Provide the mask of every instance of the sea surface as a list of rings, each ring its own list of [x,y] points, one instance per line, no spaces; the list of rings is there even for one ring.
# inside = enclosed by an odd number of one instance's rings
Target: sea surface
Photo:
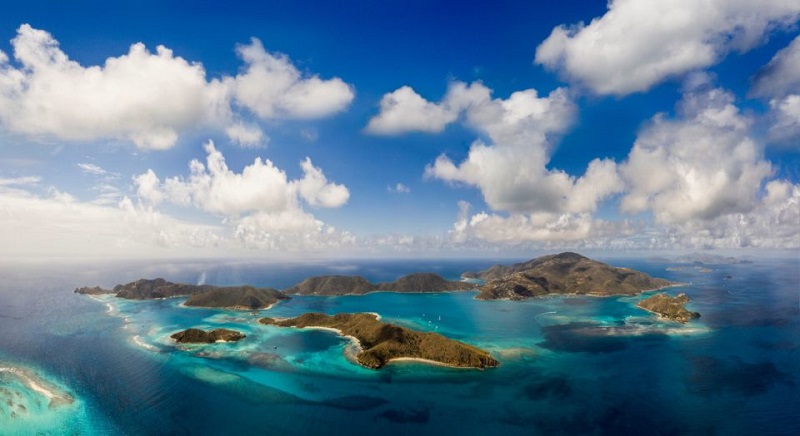
[[[691,297],[690,308],[703,316],[685,325],[664,321],[634,306],[643,297],[547,297],[520,302],[475,300],[475,292],[428,294],[373,293],[365,296],[295,297],[257,315],[246,312],[182,307],[182,298],[151,301],[128,301],[109,296],[92,297],[73,293],[75,287],[126,283],[142,277],[221,285],[246,284],[284,288],[314,274],[360,274],[373,281],[389,281],[410,272],[431,271],[455,280],[464,272],[487,268],[496,260],[440,260],[283,263],[201,262],[0,266],[0,434],[127,434],[339,434],[426,435],[471,434],[760,434],[800,435],[800,259],[759,259],[750,264],[680,265],[617,257],[607,262],[687,284],[666,290],[673,295],[683,291]],[[412,362],[393,363],[380,370],[369,370],[351,362],[352,342],[328,331],[285,329],[257,324],[258,316],[290,317],[307,312],[378,312],[385,321],[424,331],[432,331],[487,349],[502,363],[499,368],[483,370],[453,369]],[[188,327],[228,327],[248,335],[239,343],[175,346],[168,335]]]

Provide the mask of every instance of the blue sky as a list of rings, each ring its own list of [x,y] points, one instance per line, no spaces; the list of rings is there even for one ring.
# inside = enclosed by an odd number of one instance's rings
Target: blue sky
[[[2,6],[0,28],[0,257],[370,256],[374,255],[477,256],[563,249],[596,250],[797,249],[800,244],[800,6],[795,1],[725,2],[619,0],[552,2],[229,2],[222,8],[215,2],[28,2]]]

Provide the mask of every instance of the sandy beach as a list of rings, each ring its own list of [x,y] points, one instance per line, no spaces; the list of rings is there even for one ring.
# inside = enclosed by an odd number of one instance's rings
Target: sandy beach
[[[411,357],[398,357],[389,359],[388,363],[401,362],[415,362],[444,367],[450,368],[461,369],[479,369],[477,368],[460,366],[452,365],[441,362],[428,359]]]
[[[39,380],[34,376],[29,375],[25,371],[18,368],[10,367],[0,367],[0,372],[8,372],[13,374],[23,381],[29,388],[45,397],[49,402],[51,407],[63,404],[70,404],[75,401],[69,394],[60,392],[55,392],[42,385],[47,385],[44,381]]]

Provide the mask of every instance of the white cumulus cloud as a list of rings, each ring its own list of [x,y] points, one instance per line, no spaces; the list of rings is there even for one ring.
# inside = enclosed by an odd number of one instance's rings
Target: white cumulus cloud
[[[798,36],[786,47],[778,51],[768,64],[761,69],[756,76],[751,90],[751,94],[758,97],[774,97],[800,93],[800,36]]]
[[[343,185],[330,182],[321,169],[315,166],[308,157],[300,163],[303,175],[300,179],[290,180],[284,171],[274,165],[271,161],[257,158],[238,173],[229,168],[222,154],[210,140],[204,147],[207,155],[205,164],[196,159],[189,163],[190,173],[188,177],[179,176],[169,177],[162,181],[151,169],[133,178],[138,197],[145,205],[155,206],[165,202],[187,207],[193,207],[220,217],[226,225],[232,229],[232,238],[246,247],[272,249],[279,248],[317,248],[341,243],[351,237],[348,233],[338,231],[318,220],[303,209],[303,202],[312,207],[334,208],[343,206],[349,199],[349,190]]]
[[[189,165],[190,173],[188,179],[180,176],[168,178],[161,184],[157,175],[151,170],[134,178],[140,198],[154,204],[163,199],[182,206],[193,206],[202,210],[224,216],[235,216],[255,212],[280,212],[300,208],[299,199],[305,200],[309,205],[317,207],[339,207],[345,204],[349,198],[349,191],[342,185],[329,182],[321,170],[313,165],[309,158],[300,163],[305,176],[296,180],[289,180],[285,172],[277,167],[270,161],[257,157],[252,164],[244,167],[241,173],[236,173],[229,168],[222,154],[210,140],[204,147],[207,154],[205,165],[198,160],[192,160]]]
[[[265,141],[263,133],[257,125],[243,123],[241,119],[250,113],[263,120],[291,118],[316,118],[339,112],[349,105],[354,96],[352,87],[338,78],[326,80],[298,71],[286,56],[268,53],[256,38],[236,50],[247,66],[240,75],[208,79],[201,63],[188,61],[176,55],[169,48],[159,45],[153,53],[141,43],[132,44],[127,54],[106,59],[102,65],[84,66],[72,60],[60,49],[58,41],[48,32],[23,24],[12,41],[14,62],[0,50],[0,124],[7,130],[34,138],[51,137],[69,141],[124,140],[132,142],[141,149],[162,150],[174,146],[183,132],[200,127],[223,129],[233,142],[247,146],[259,145]]]
[[[800,185],[783,180],[775,180],[767,183],[765,195],[748,212],[726,214],[710,220],[692,220],[675,225],[668,230],[675,239],[676,245],[691,248],[764,248],[795,249],[800,248]]]
[[[748,136],[751,121],[739,112],[730,93],[720,89],[710,89],[706,86],[687,93],[678,107],[678,119],[669,119],[663,114],[657,115],[638,136],[626,162],[621,165],[621,172],[630,186],[621,203],[622,211],[630,212],[652,211],[657,222],[663,224],[685,223],[694,220],[710,220],[733,213],[747,213],[757,205],[757,195],[763,182],[771,173],[771,164],[764,160],[759,145]]]
[[[570,26],[560,25],[537,47],[535,61],[549,69],[559,71],[568,79],[582,85],[597,94],[623,95],[646,90],[664,80],[708,67],[718,62],[730,51],[744,52],[763,42],[768,32],[776,28],[791,26],[800,16],[800,3],[795,0],[765,0],[756,2],[747,0],[611,0],[608,4],[608,11],[601,17],[593,19],[588,25],[581,23]]]
[[[315,75],[302,74],[285,55],[268,53],[258,39],[252,38],[249,45],[239,45],[236,51],[247,66],[243,73],[233,78],[226,78],[223,82],[232,88],[237,103],[249,109],[263,119],[280,118],[317,118],[344,110],[354,98],[353,88],[338,78],[324,80]]]
[[[565,89],[558,89],[541,98],[535,90],[530,89],[513,93],[508,99],[492,99],[490,90],[478,82],[468,86],[457,82],[451,86],[443,105],[460,108],[465,114],[467,124],[487,137],[489,141],[477,140],[471,145],[467,158],[460,163],[453,162],[447,155],[440,155],[434,163],[426,168],[426,175],[453,183],[463,183],[480,189],[487,204],[493,209],[518,213],[548,212],[561,213],[581,213],[594,211],[602,199],[621,190],[622,186],[613,161],[597,159],[591,162],[585,174],[578,178],[562,171],[547,168],[555,139],[566,131],[575,117],[576,108]]]
[[[244,147],[258,147],[264,145],[268,141],[260,127],[250,124],[250,125],[238,122],[236,122],[226,127],[225,132],[229,139],[233,142]]]
[[[454,80],[440,102],[428,102],[407,86],[384,96],[381,106],[382,111],[369,122],[368,131],[397,134],[409,131],[441,131],[447,124],[460,119],[484,138],[475,140],[471,146],[467,158],[460,163],[443,154],[425,168],[425,175],[451,183],[478,187],[488,205],[495,211],[509,212],[509,216],[481,213],[471,217],[462,217],[456,227],[462,227],[472,235],[494,241],[512,239],[517,236],[524,240],[575,239],[588,232],[591,220],[587,215],[595,211],[602,200],[623,190],[623,183],[618,174],[616,163],[608,159],[594,159],[582,176],[573,176],[563,171],[548,168],[554,144],[573,122],[577,109],[567,90],[560,88],[542,97],[534,88],[512,93],[507,99],[492,98],[492,90],[479,82],[468,84]]]
[[[396,134],[411,131],[419,131],[433,133],[441,132],[446,126],[457,118],[458,113],[443,105],[436,104],[426,100],[418,94],[409,86],[404,86],[383,96],[380,103],[380,113],[370,120],[366,128],[367,132],[375,134]]]
[[[573,241],[587,238],[590,234],[593,220],[589,214],[555,214],[551,213],[515,214],[504,216],[492,213],[481,212],[470,216],[464,215],[454,224],[451,235],[456,242],[466,242],[474,238],[488,242],[514,245],[536,241]]]
[[[781,142],[793,143],[796,147],[800,146],[800,106],[800,35],[793,40],[789,46],[779,51],[766,66],[762,68],[755,78],[751,92],[753,96],[768,99],[770,108],[768,116],[770,123],[769,133],[772,139]]]

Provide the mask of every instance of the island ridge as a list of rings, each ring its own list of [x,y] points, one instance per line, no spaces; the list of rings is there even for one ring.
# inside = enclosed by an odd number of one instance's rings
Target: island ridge
[[[607,264],[590,259],[576,253],[566,252],[560,254],[539,257],[526,262],[507,266],[497,265],[478,273],[465,273],[463,277],[481,279],[486,282],[479,287],[480,293],[476,298],[484,300],[504,299],[519,300],[540,296],[557,294],[604,296],[633,296],[645,291],[660,289],[678,284],[665,279],[654,278],[644,273],[625,268],[613,267]]]

